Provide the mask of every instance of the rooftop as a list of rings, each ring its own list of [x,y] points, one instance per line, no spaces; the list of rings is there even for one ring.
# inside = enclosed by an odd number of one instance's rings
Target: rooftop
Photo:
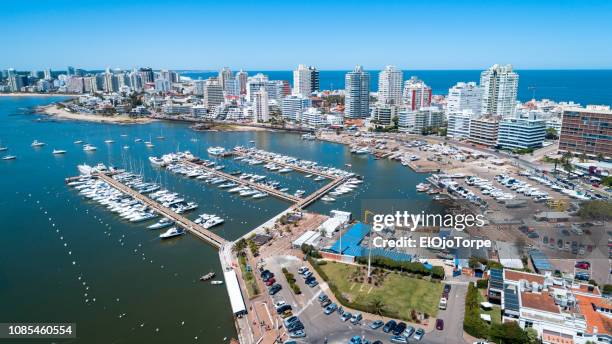
[[[531,283],[536,282],[541,285],[544,285],[545,277],[541,275],[512,270],[504,269],[504,281],[515,281],[517,282],[521,280],[526,280]]]
[[[555,303],[553,297],[547,292],[536,293],[530,292],[521,292],[521,303],[522,307],[524,307],[547,312],[552,313],[560,313],[559,307]]]
[[[612,309],[612,302],[606,299],[598,297],[592,297],[581,295],[575,295],[580,307],[580,311],[585,318],[587,323],[587,328],[589,333],[593,333],[593,329],[596,327],[598,333],[612,335],[612,318],[596,310],[598,308]]]

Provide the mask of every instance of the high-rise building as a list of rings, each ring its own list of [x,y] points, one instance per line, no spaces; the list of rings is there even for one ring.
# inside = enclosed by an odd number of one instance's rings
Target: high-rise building
[[[562,124],[559,142],[559,152],[568,152],[577,155],[585,155],[596,158],[601,155],[607,160],[612,159],[612,111],[609,106],[599,106],[589,105],[585,108],[579,107],[568,107],[563,110]]]
[[[28,86],[27,85],[27,79],[25,76],[14,73],[10,74],[9,75],[9,87],[12,93],[13,92],[20,92],[22,87]]]
[[[240,96],[240,91],[238,79],[234,77],[231,78],[224,81],[224,90],[226,95],[228,96],[235,97]]]
[[[401,105],[402,93],[403,72],[394,66],[388,65],[379,73],[378,90],[378,102],[382,104]]]
[[[415,111],[423,107],[427,107],[431,106],[432,89],[421,80],[414,76],[407,80],[406,80],[404,84],[403,95],[403,102],[406,107],[406,111]]]
[[[235,77],[238,83],[238,84],[240,95],[246,95],[247,93],[247,87],[248,73],[246,72],[241,69],[239,72],[237,72]]]
[[[311,83],[311,93],[320,91],[320,80],[319,71],[316,67],[310,66],[309,69],[311,73],[310,77]]]
[[[140,68],[139,71],[143,84],[152,83],[154,82],[155,77],[152,68]]]
[[[470,122],[472,118],[475,118],[471,110],[466,110],[458,112],[456,111],[447,114],[447,136],[458,139],[458,138],[469,137],[470,129]]]
[[[459,113],[463,113],[465,109],[470,111],[474,117],[480,117],[482,105],[482,88],[478,86],[475,82],[458,82],[457,84],[450,88],[448,92],[446,114]]]
[[[206,81],[204,80],[199,79],[194,81],[194,87],[193,94],[200,96],[204,96],[204,92]]]
[[[227,81],[233,78],[233,74],[231,70],[227,67],[224,67],[219,71],[218,76],[219,83],[222,87],[224,92],[227,89],[226,84]]]
[[[71,66],[68,66],[67,69],[67,74],[68,76],[72,76],[75,75],[75,68]]]
[[[66,85],[66,89],[67,93],[71,93],[78,94],[83,93],[85,88],[84,81],[83,77],[72,76],[67,79]]]
[[[280,84],[278,85],[280,86],[281,98],[291,95],[291,89],[290,82],[287,80],[279,80]]]
[[[143,84],[142,77],[141,73],[138,73],[135,69],[129,73],[129,77],[132,90],[136,92],[141,92],[144,86]]]
[[[117,77],[107,69],[107,70],[104,74],[104,92],[108,93],[117,92],[119,87]]]
[[[218,105],[222,104],[224,100],[223,89],[218,79],[214,78],[209,78],[206,82],[204,90],[204,104],[207,109],[212,112]]]
[[[259,91],[262,87],[266,89],[267,95],[269,100],[277,100],[279,103],[283,96],[283,91],[284,85],[283,81],[279,80],[269,80],[267,76],[263,74],[259,73],[250,78],[249,76],[247,83],[247,90],[246,94],[248,102],[253,102],[255,93]]]
[[[310,96],[312,91],[311,74],[311,70],[303,64],[300,64],[297,69],[293,71],[293,94],[295,95]]]
[[[258,91],[254,92],[253,97],[253,121],[256,123],[260,123],[269,121],[269,105],[268,94],[265,87],[261,87]]]
[[[470,126],[469,141],[486,146],[491,147],[495,146],[497,143],[499,127],[499,120],[497,117],[486,116],[478,118],[474,118],[470,120]]]
[[[362,67],[358,65],[354,70],[345,75],[345,117],[352,119],[365,118],[369,116],[369,102],[370,80],[369,72],[364,71]]]
[[[444,117],[443,112],[437,107],[430,106],[432,107],[422,107],[417,110],[412,110],[408,109],[398,112],[398,131],[416,134],[421,134],[424,130],[438,128],[442,125]]]
[[[52,78],[51,70],[49,69],[45,69],[44,72],[44,79],[47,80],[51,80]]]
[[[299,121],[301,113],[302,113],[312,105],[311,99],[300,95],[293,95],[282,98],[281,108],[282,116],[287,119],[295,121]]]
[[[513,72],[511,65],[498,65],[496,64],[481,73],[480,84],[483,93],[481,113],[484,115],[489,115],[505,117],[513,116],[515,109],[517,96],[518,82],[519,77],[517,73]]]
[[[545,120],[535,118],[535,113],[531,113],[528,118],[510,118],[502,119],[499,124],[497,145],[503,148],[516,149],[538,148],[541,147],[546,135],[546,125]]]

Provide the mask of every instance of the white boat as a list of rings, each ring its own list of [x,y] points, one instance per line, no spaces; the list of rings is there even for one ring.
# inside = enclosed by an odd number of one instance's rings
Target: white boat
[[[154,230],[155,229],[160,229],[172,226],[174,223],[173,221],[167,218],[164,218],[162,219],[156,223],[148,226],[147,228],[150,229]]]
[[[326,196],[324,196],[320,199],[327,202],[334,202],[336,199],[332,197]]]
[[[166,239],[171,238],[177,236],[183,235],[185,234],[185,230],[181,228],[173,227],[158,236],[162,239]]]
[[[45,143],[43,142],[39,142],[38,140],[34,140],[31,144],[32,147],[40,147],[45,145]]]
[[[211,284],[214,285],[220,285],[224,283],[223,281],[219,280],[215,280],[211,281]]]
[[[124,145],[123,148],[124,149],[126,150],[130,148],[129,147],[128,145]]]
[[[143,139],[137,138],[133,141],[136,142],[141,142],[142,140]]]
[[[216,156],[221,155],[225,153],[225,148],[218,146],[214,147],[209,147],[207,150],[208,153]]]
[[[154,145],[151,141],[146,141],[145,144],[147,148],[151,148],[155,146]]]
[[[423,183],[418,183],[420,184],[416,185],[416,190],[419,192],[424,192],[428,190],[431,186],[429,184]]]
[[[105,143],[110,144],[114,143],[115,141],[111,139],[108,139],[104,141]]]
[[[7,151],[8,149],[8,147],[4,146],[0,146],[0,151]]]
[[[85,144],[83,147],[83,150],[86,151],[93,151],[97,150],[97,147],[94,146],[89,144]]]
[[[258,193],[253,195],[252,198],[258,199],[267,197],[268,195],[268,194],[264,192],[260,192]]]
[[[65,154],[66,152],[66,150],[62,150],[54,149],[52,153],[55,155]]]
[[[289,168],[285,167],[287,168],[283,168],[277,171],[280,173],[287,173],[293,171],[293,169]]]
[[[84,142],[81,140],[78,140],[74,141],[74,144],[81,144]]]
[[[162,166],[164,164],[164,160],[160,158],[151,156],[151,157],[148,158],[150,162],[154,165],[158,166]]]
[[[16,158],[16,156],[12,155],[5,155],[7,156],[3,156],[2,159],[3,160],[15,160]]]
[[[306,133],[308,134],[303,134],[301,137],[302,139],[307,140],[315,140],[316,138],[316,136],[310,133]]]

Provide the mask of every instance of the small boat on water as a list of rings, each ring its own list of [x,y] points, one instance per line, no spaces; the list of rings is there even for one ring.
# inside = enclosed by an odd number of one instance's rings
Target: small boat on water
[[[171,220],[167,218],[164,218],[162,219],[156,223],[148,226],[147,228],[152,230],[165,228],[174,225],[174,222]]]
[[[215,276],[215,273],[214,272],[211,272],[207,273],[207,274],[200,277],[200,281],[205,281],[209,280]]]
[[[334,202],[336,199],[332,197],[327,196],[323,196],[321,199],[322,201],[329,202]]]
[[[57,155],[61,155],[66,153],[66,150],[62,150],[54,149],[52,153],[52,154]]]
[[[225,153],[225,148],[218,146],[214,147],[209,147],[207,150],[208,153],[212,155],[217,156],[221,155]]]
[[[13,155],[5,155],[7,156],[3,156],[2,159],[3,160],[15,160],[17,157]]]
[[[223,281],[219,280],[218,280],[211,281],[211,284],[214,285],[220,285],[224,283]]]
[[[183,235],[185,234],[185,230],[181,228],[173,227],[158,236],[162,239],[166,239],[178,236]]]
[[[146,141],[145,144],[147,148],[151,148],[155,146],[154,145],[151,141]]]
[[[124,149],[126,150],[130,148],[129,147],[128,145],[124,145],[123,148]]]
[[[416,190],[419,192],[424,192],[429,190],[431,186],[429,185],[431,184],[422,183],[418,183],[420,184],[416,185]]]
[[[72,143],[76,144],[81,144],[84,142],[81,140],[77,140]]]
[[[8,147],[4,146],[0,146],[0,152],[3,151],[7,151],[8,149]]]
[[[108,139],[104,141],[105,143],[110,144],[114,143],[115,141],[111,139]]]
[[[309,174],[305,175],[306,178],[308,178],[312,177],[312,174]]]
[[[45,143],[43,142],[37,141],[39,140],[34,140],[31,144],[32,147],[41,147],[45,145]]]
[[[143,139],[137,138],[133,141],[136,142],[141,142],[142,140]]]
[[[94,146],[89,144],[85,144],[83,147],[83,150],[86,151],[93,151],[97,150],[97,147]]]

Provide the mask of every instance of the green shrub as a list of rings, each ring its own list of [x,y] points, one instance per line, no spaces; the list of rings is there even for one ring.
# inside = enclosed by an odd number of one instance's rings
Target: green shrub
[[[477,284],[476,284],[478,289],[486,289],[488,286],[488,279],[479,279],[478,281],[477,279]]]

